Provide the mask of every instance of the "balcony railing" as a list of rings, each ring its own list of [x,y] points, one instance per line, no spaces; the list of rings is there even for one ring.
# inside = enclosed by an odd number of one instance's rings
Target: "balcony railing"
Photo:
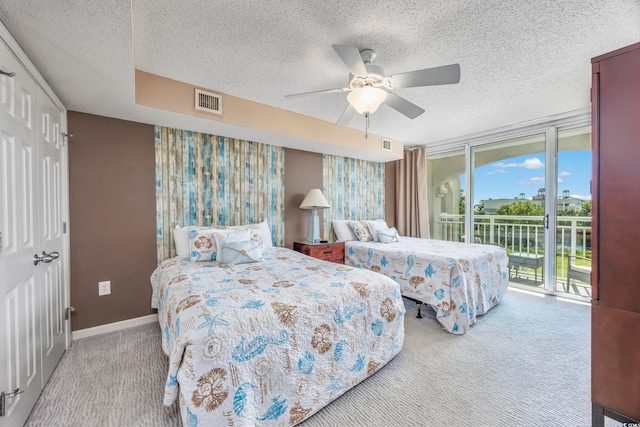
[[[521,252],[539,255],[544,255],[544,229],[543,216],[474,215],[474,223],[473,240],[484,243],[498,245],[506,249],[508,253]],[[566,284],[569,259],[580,259],[579,264],[590,265],[591,253],[591,217],[577,216],[558,216],[556,220],[557,224],[556,241],[556,275],[558,282]],[[467,240],[464,222],[464,215],[448,214],[442,214],[435,220],[435,229],[432,234],[436,238],[453,241]]]

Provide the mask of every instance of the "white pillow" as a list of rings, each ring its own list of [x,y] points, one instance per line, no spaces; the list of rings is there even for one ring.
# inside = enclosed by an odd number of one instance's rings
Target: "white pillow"
[[[349,225],[349,220],[341,220],[333,219],[332,222],[333,228],[336,235],[338,241],[349,241],[358,240],[356,236],[353,231]]]
[[[377,236],[379,231],[388,230],[389,228],[385,220],[383,219],[378,219],[376,220],[371,220],[365,221],[374,240],[375,241],[380,241]]]
[[[222,244],[223,242],[228,243],[247,241],[252,240],[252,230],[247,228],[243,229],[221,230],[214,230],[213,235],[215,239],[216,248],[216,252],[220,253]]]
[[[219,231],[250,230],[251,232],[251,240],[261,240],[263,247],[271,247],[273,246],[270,229],[268,224],[266,220],[262,221],[264,222],[258,223],[235,226],[213,226],[209,228]]]
[[[173,238],[177,256],[182,257],[188,257],[190,252],[189,247],[189,237],[188,232],[190,227],[180,227],[178,224],[173,231]]]
[[[273,247],[271,232],[269,225],[266,219],[263,222],[255,224],[250,225],[252,228],[256,226],[259,228],[262,234],[264,247]]]
[[[378,232],[377,236],[378,240],[382,243],[387,243],[398,242],[399,238],[397,230],[393,227],[391,228],[386,230],[382,230]]]

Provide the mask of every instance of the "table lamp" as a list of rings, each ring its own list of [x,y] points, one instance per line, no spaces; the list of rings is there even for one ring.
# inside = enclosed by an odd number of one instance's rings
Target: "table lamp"
[[[319,219],[317,213],[317,209],[324,209],[330,207],[326,199],[320,189],[311,189],[308,193],[299,207],[302,209],[312,209],[312,214],[310,220],[310,225],[308,239],[308,243],[314,244],[320,242],[319,223]]]

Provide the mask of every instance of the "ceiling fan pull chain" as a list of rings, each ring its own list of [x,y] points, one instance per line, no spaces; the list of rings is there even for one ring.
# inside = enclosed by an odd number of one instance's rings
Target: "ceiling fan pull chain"
[[[365,137],[367,140],[368,136],[369,118],[369,117],[368,113],[365,117]]]

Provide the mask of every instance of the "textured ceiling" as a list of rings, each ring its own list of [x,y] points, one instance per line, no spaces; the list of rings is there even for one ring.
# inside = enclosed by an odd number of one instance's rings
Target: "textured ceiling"
[[[362,1],[324,0],[320,2],[273,0],[188,1],[158,0],[45,1],[3,0],[0,4],[0,18],[69,110],[240,137],[305,149],[306,141],[264,134],[259,131],[148,108],[134,104],[134,68],[335,123],[347,104],[346,94],[334,93],[285,100],[286,94],[347,86],[348,70],[330,45],[341,44],[377,50],[375,63],[390,74],[456,63],[461,64],[461,83],[454,85],[400,89],[396,93],[427,110],[413,121],[384,105],[370,117],[370,131],[412,145],[430,143],[589,107],[590,61],[591,57],[640,41],[640,0],[451,1],[372,0]],[[356,115],[349,125],[363,130],[364,118]]]

